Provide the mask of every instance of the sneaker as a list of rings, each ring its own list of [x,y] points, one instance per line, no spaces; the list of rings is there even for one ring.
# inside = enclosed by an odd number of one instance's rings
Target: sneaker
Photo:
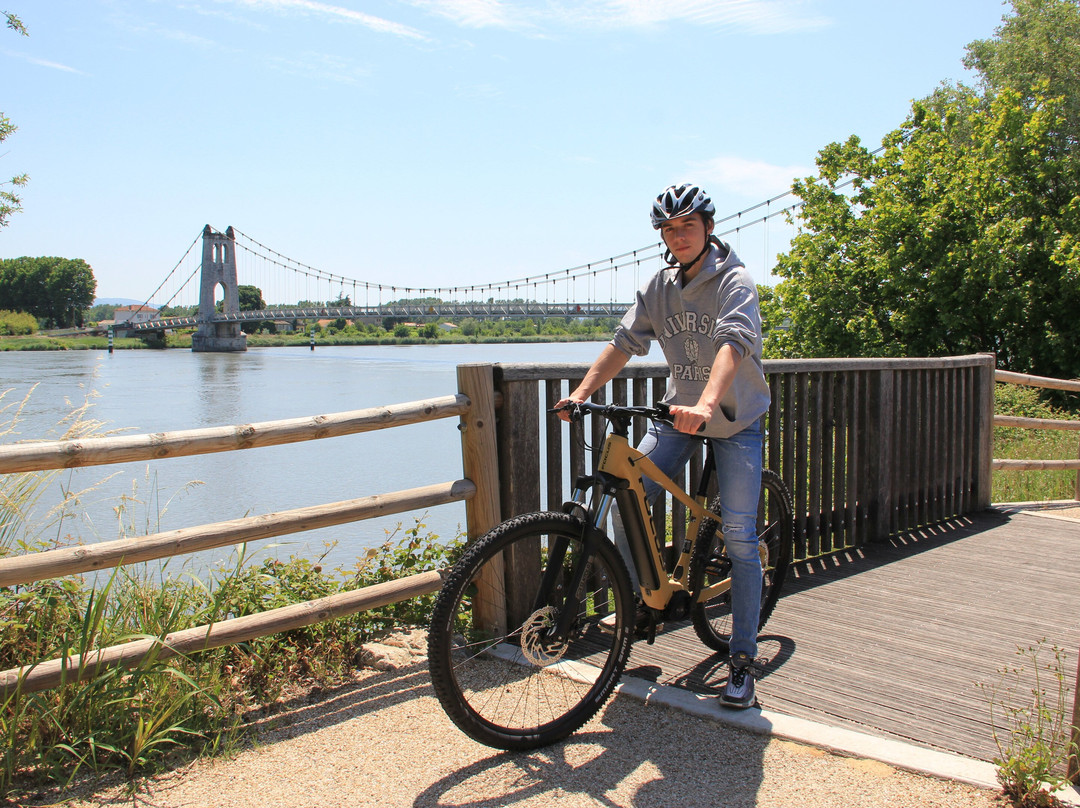
[[[746,654],[740,653],[733,656],[730,661],[729,675],[728,680],[718,699],[720,704],[727,707],[738,709],[745,709],[751,707],[755,704],[755,682],[752,669],[753,660]]]

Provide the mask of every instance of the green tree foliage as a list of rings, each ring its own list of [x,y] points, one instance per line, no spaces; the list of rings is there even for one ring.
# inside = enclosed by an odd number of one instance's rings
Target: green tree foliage
[[[267,308],[260,288],[250,285],[239,285],[237,288],[240,311],[256,311],[263,310]]]
[[[980,74],[981,85],[987,95],[992,96],[1007,88],[1016,92],[1026,100],[1032,99],[1039,84],[1045,81],[1044,95],[1063,99],[1063,109],[1067,132],[1075,142],[1080,133],[1080,4],[1075,0],[1012,0],[1013,14],[1004,19],[994,38],[975,41],[968,46],[964,64]]]
[[[261,311],[267,308],[261,291],[258,287],[251,285],[238,285],[237,290],[240,311]],[[245,333],[251,334],[268,327],[269,321],[253,321],[241,323],[241,330]]]
[[[47,327],[83,326],[85,311],[93,304],[96,282],[91,268],[84,260],[53,257],[28,258],[0,259],[0,309],[27,312],[44,321]]]
[[[28,177],[25,173],[0,183],[0,228],[7,226],[10,215],[21,210],[21,200],[16,191],[19,187],[24,186],[28,181]],[[7,12],[2,12],[6,19],[6,24],[8,28],[23,36],[28,36],[28,30],[15,14]],[[7,117],[0,113],[0,144],[16,131],[17,127],[13,125]]]
[[[962,86],[944,89],[914,106],[907,121],[884,139],[882,149],[872,153],[855,138],[827,146],[818,156],[819,177],[795,182],[794,191],[804,202],[800,216],[804,227],[775,271],[784,280],[762,299],[765,321],[771,325],[770,352],[777,355],[848,356],[940,355],[996,351],[999,365],[1016,371],[1068,377],[1080,375],[1080,252],[1080,168],[1075,139],[1069,135],[1069,102],[1053,95],[1046,80],[1024,93],[997,84],[985,96]],[[1066,6],[1080,20],[1075,0],[1017,1],[1018,15],[1027,7]]]

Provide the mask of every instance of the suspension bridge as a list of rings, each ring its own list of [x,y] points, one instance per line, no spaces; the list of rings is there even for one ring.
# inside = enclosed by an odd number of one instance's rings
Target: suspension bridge
[[[142,307],[162,313],[187,309],[195,312],[182,316],[161,316],[118,324],[115,329],[134,335],[193,328],[192,351],[245,351],[247,342],[241,328],[244,323],[273,321],[296,323],[322,319],[345,319],[354,321],[488,319],[572,317],[577,318],[621,318],[647,276],[666,265],[662,241],[601,260],[553,272],[488,283],[443,287],[411,287],[354,279],[305,264],[280,253],[231,226],[222,232],[207,224]],[[779,246],[786,247],[790,234],[770,232],[770,222],[782,216],[793,226],[799,203],[780,205],[790,191],[715,221],[717,236],[731,243],[761,283],[767,283]],[[297,301],[254,310],[240,309],[239,286],[256,286],[264,299]],[[194,248],[202,240],[201,256]]]

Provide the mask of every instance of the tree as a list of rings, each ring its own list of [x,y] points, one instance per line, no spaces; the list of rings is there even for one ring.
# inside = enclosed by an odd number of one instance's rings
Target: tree
[[[261,289],[255,286],[249,285],[238,285],[237,289],[238,295],[239,307],[241,311],[259,311],[267,308],[262,295]]]
[[[1063,112],[1067,132],[1075,143],[1080,134],[1080,2],[1076,0],[1011,0],[1013,14],[1003,19],[1003,24],[996,29],[994,38],[975,41],[968,45],[964,65],[980,73],[980,83],[987,96],[992,97],[1007,89],[1017,92],[1026,100],[1033,99],[1040,84],[1046,83],[1040,95],[1063,99]]]
[[[819,155],[820,178],[797,181],[795,191],[805,201],[801,216],[805,227],[775,271],[784,279],[765,302],[767,321],[777,323],[786,315],[791,328],[769,336],[779,353],[813,355],[932,355],[995,351],[1002,366],[1018,371],[1070,377],[1080,373],[1080,355],[1075,350],[1080,334],[1080,219],[1080,165],[1074,152],[1061,150],[1057,134],[1064,118],[1061,101],[1037,97],[1029,109],[1016,92],[1005,90],[984,108],[974,96],[955,98],[943,104],[917,103],[907,123],[886,138],[883,152],[873,155],[855,139],[828,147]]]
[[[237,290],[239,307],[241,311],[261,311],[267,308],[260,289],[252,285],[238,285]],[[270,321],[246,321],[241,324],[241,329],[244,333],[253,334],[264,328],[268,328]]]
[[[45,321],[47,327],[83,326],[85,312],[93,302],[96,284],[91,267],[83,260],[52,257],[30,258],[0,259],[0,309],[27,312]]]
[[[1080,374],[1080,321],[1074,313],[1080,309],[1080,162],[1076,139],[1069,134],[1069,101],[1056,95],[1043,79],[1024,92],[1002,85],[982,94],[962,86],[946,88],[915,104],[907,121],[884,139],[882,149],[872,153],[855,138],[827,146],[818,156],[819,176],[795,182],[794,191],[804,202],[800,215],[804,227],[775,271],[784,280],[762,298],[764,319],[770,324],[769,353],[782,355],[849,356],[935,355],[995,351],[999,365],[1017,371],[1068,377]],[[1073,0],[1019,0],[1013,5],[1021,15],[1027,7],[1067,6],[1077,11]]]
[[[22,173],[5,182],[0,182],[0,228],[7,226],[10,215],[21,210],[21,200],[15,189],[25,185],[28,181],[28,175]],[[8,12],[3,12],[8,28],[24,36],[28,36],[28,31],[16,15]],[[10,120],[0,112],[0,144],[18,129]]]

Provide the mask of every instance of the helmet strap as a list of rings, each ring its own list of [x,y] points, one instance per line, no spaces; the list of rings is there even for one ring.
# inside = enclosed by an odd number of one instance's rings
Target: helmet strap
[[[703,258],[703,256],[707,253],[714,242],[720,244],[719,240],[714,236],[709,236],[703,248],[695,258],[691,261],[683,264],[679,264],[679,270],[684,279],[687,271],[699,261]],[[673,260],[668,261],[670,265],[674,265],[676,262],[668,249],[665,260],[669,254]],[[685,283],[685,279],[681,282]]]

